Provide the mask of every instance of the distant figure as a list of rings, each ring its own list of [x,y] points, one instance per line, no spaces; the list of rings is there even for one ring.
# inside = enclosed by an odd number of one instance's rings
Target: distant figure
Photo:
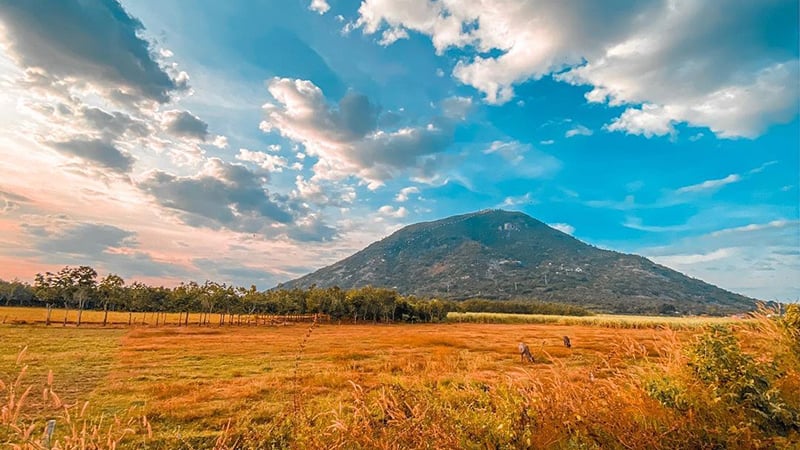
[[[524,343],[520,342],[518,346],[521,358],[521,361],[526,361],[533,363],[534,359],[532,355],[528,346]]]
[[[567,336],[563,336],[563,342],[565,347],[570,348],[571,348],[571,342],[569,337]]]

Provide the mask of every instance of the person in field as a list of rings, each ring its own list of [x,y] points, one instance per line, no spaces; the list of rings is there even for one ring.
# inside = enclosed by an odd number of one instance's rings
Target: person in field
[[[521,361],[523,361],[523,362],[527,360],[528,362],[533,363],[534,359],[531,353],[529,348],[525,343],[521,342],[520,342],[518,346],[519,352],[521,357]]]

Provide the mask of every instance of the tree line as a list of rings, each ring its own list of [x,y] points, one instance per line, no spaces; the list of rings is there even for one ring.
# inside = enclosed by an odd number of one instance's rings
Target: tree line
[[[221,323],[231,323],[235,317],[245,315],[286,315],[325,314],[334,320],[384,322],[435,322],[444,320],[451,311],[470,312],[532,313],[570,315],[589,315],[588,310],[572,305],[526,301],[500,301],[478,300],[455,301],[404,296],[393,290],[371,286],[346,290],[335,287],[323,288],[258,290],[255,285],[247,288],[209,281],[203,283],[187,282],[174,287],[152,286],[136,281],[129,284],[120,276],[111,273],[100,279],[96,270],[89,266],[66,267],[57,272],[36,273],[33,285],[20,281],[0,281],[0,306],[38,306],[47,308],[49,321],[52,307],[78,310],[78,325],[83,310],[165,313],[178,313],[184,318],[178,321],[188,325],[189,313],[201,315],[200,324],[209,324],[212,314]]]

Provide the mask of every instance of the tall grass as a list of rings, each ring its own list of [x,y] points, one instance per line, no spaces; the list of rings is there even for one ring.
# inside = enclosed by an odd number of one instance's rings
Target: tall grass
[[[748,321],[716,323],[689,332],[672,329],[653,331],[609,333],[608,344],[598,358],[552,346],[537,348],[537,364],[519,366],[488,379],[474,359],[460,357],[471,352],[466,348],[452,352],[458,342],[436,335],[415,337],[440,342],[427,348],[442,350],[433,354],[387,354],[383,373],[352,380],[336,396],[316,395],[315,387],[302,384],[319,367],[306,359],[323,330],[313,333],[315,324],[295,336],[300,345],[287,364],[282,405],[248,408],[244,414],[222,409],[215,429],[185,438],[170,429],[154,440],[141,420],[117,419],[112,426],[113,432],[105,432],[109,422],[70,412],[59,414],[59,424],[79,424],[60,428],[70,431],[56,438],[61,448],[74,448],[75,437],[98,443],[94,448],[154,448],[277,449],[286,448],[396,449],[424,448],[439,449],[703,449],[799,448],[800,444],[800,358],[796,349],[800,325],[789,312],[779,319],[773,311],[761,310]],[[27,389],[19,378],[2,386],[15,400],[2,402],[4,423],[14,423],[16,428],[1,439],[27,449],[39,448],[43,417],[16,413]],[[412,367],[413,377],[393,377],[394,367]],[[633,338],[645,332],[659,338],[646,346]],[[161,415],[153,426],[176,427]],[[389,333],[398,328],[375,326],[371,333]],[[24,354],[17,360],[22,374]]]
[[[393,449],[416,448],[459,449],[510,448],[600,449],[795,448],[800,444],[800,408],[797,355],[789,353],[795,331],[786,332],[785,322],[769,318],[763,311],[754,315],[750,324],[741,327],[713,324],[686,343],[674,332],[666,332],[659,345],[657,358],[635,341],[620,341],[602,358],[576,374],[566,363],[547,357],[552,364],[545,370],[531,371],[521,378],[508,377],[489,384],[466,377],[441,380],[422,370],[418,381],[381,383],[372,387],[353,382],[347,400],[326,409],[317,406],[290,424],[278,415],[265,426],[250,424],[237,432],[238,448],[277,448],[276,444],[299,448]],[[752,339],[750,347],[759,351],[758,355],[745,353],[739,339]]]
[[[42,389],[42,404],[37,407],[29,407],[31,395],[35,386],[30,384],[24,384],[28,366],[23,364],[27,346],[18,355],[16,362],[19,371],[13,381],[0,379],[0,392],[4,393],[0,401],[0,445],[6,445],[13,449],[26,450],[56,449],[61,450],[83,450],[87,449],[106,450],[121,448],[123,443],[129,444],[146,449],[147,439],[152,437],[152,429],[146,416],[134,416],[130,414],[108,417],[102,416],[92,416],[87,413],[89,403],[64,404],[53,388],[54,377],[51,371]],[[47,422],[52,422],[56,427],[48,429]]]

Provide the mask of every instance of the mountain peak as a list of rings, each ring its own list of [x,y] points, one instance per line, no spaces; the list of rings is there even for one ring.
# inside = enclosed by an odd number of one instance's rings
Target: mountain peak
[[[455,299],[478,298],[502,299],[523,298],[573,303],[602,311],[640,313],[679,311],[684,313],[729,312],[752,309],[754,302],[746,297],[728,292],[654,263],[642,257],[598,249],[521,212],[496,209],[488,209],[437,220],[409,225],[348,258],[281,286],[287,288],[312,286],[352,288],[368,285],[395,289],[404,294]]]

